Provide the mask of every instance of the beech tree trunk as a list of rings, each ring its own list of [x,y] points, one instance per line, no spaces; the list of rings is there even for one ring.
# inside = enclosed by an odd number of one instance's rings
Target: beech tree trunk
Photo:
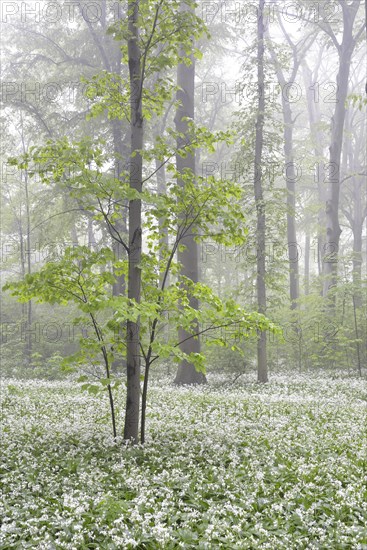
[[[353,142],[349,139],[345,144],[345,149],[348,160],[349,171],[352,175],[349,181],[351,182],[351,194],[352,204],[347,206],[343,210],[344,214],[348,220],[353,233],[353,269],[352,273],[353,281],[353,287],[354,305],[358,310],[362,305],[362,237],[364,220],[367,214],[367,207],[364,200],[363,187],[365,183],[365,177],[357,174],[363,171],[363,167],[358,160],[360,155],[363,157],[365,146],[363,146],[365,139],[365,132],[362,126],[362,130],[356,138],[357,143]],[[362,144],[360,148],[357,145]]]
[[[259,0],[258,35],[258,56],[257,60],[258,66],[258,108],[256,124],[255,152],[254,169],[254,189],[257,217],[257,231],[256,235],[257,245],[257,297],[258,313],[266,314],[266,286],[265,282],[266,270],[265,245],[265,234],[266,226],[265,205],[263,193],[262,165],[263,135],[265,106],[264,50],[264,19],[263,19],[265,0]],[[268,372],[266,346],[267,343],[266,332],[260,332],[258,336],[257,349],[257,360],[258,382],[264,383],[268,381]]]
[[[362,234],[363,222],[361,219],[357,219],[353,226],[353,292],[355,303],[356,308],[360,308],[362,305],[362,290],[361,286],[362,274]],[[355,210],[357,210],[357,206],[355,202]]]
[[[291,309],[296,309],[299,296],[299,267],[298,248],[295,217],[296,207],[295,188],[296,176],[294,160],[293,139],[293,126],[292,115],[289,103],[285,103],[283,107],[284,133],[284,148],[286,168],[287,204],[287,231],[288,249],[289,271],[289,282]]]
[[[112,125],[113,143],[115,158],[114,168],[115,172],[114,177],[121,180],[121,174],[124,168],[123,163],[123,158],[128,156],[127,154],[128,146],[124,141],[122,129],[122,120],[113,120]],[[120,219],[116,220],[115,224],[117,232],[123,237],[127,234],[126,211],[123,209],[120,213]],[[126,287],[126,283],[124,275],[120,275],[116,277],[116,282],[113,287],[113,295],[117,296],[121,294],[125,294]],[[124,257],[125,251],[121,243],[114,239],[112,245],[116,259],[121,259]]]
[[[129,138],[128,134],[123,139],[123,125],[122,121],[118,119],[111,120],[112,129],[113,143],[115,159],[114,168],[114,177],[121,180],[121,174],[124,169],[123,158],[128,158],[129,144],[126,143],[126,138]],[[112,288],[112,295],[116,297],[122,295],[126,295],[126,285],[125,274],[117,275]],[[114,223],[115,228],[120,236],[125,240],[127,232],[126,214],[127,210],[124,209],[119,212],[120,216]],[[126,256],[126,252],[121,243],[117,239],[112,239],[112,248],[116,259],[120,260]],[[125,359],[114,359],[111,365],[112,372],[121,371],[126,365]],[[120,64],[118,61],[117,66],[118,74],[120,74]]]
[[[30,200],[28,172],[25,169],[24,174],[24,185],[25,207],[25,237],[23,232],[22,209],[20,209],[19,215],[20,245],[22,271],[22,276],[25,277],[25,271],[29,276],[32,272],[31,253],[32,242],[31,235]],[[29,300],[22,308],[22,312],[24,315],[24,344],[25,362],[27,367],[32,366],[32,354],[33,350],[32,335],[32,322],[33,318],[32,311],[32,300]],[[25,141],[23,115],[21,115],[21,138],[23,154],[27,153],[27,149]]]
[[[89,218],[88,216],[87,227],[88,247],[91,251],[95,251],[97,245],[94,233],[93,226],[93,220],[90,216]]]
[[[157,157],[155,160],[155,168],[157,171],[157,191],[159,195],[165,195],[167,191],[166,182],[166,174],[165,167]],[[168,233],[167,228],[164,227],[164,219],[159,219],[160,244],[160,253],[159,258],[160,262],[163,262],[164,256],[164,249],[167,250],[168,248]],[[159,283],[160,288],[162,287],[164,274],[161,272]],[[165,281],[165,287],[169,286],[169,275],[167,275]]]
[[[291,309],[296,309],[299,296],[299,266],[298,249],[295,214],[296,210],[295,187],[297,176],[295,169],[293,135],[293,127],[294,123],[289,100],[284,92],[286,89],[287,82],[277,56],[272,46],[270,46],[270,51],[275,67],[278,81],[283,91],[282,96],[283,129],[284,143],[284,152],[285,172],[287,196],[287,239],[289,270],[289,292]],[[299,65],[295,52],[293,52],[293,64],[292,73],[290,77],[290,82],[294,82],[298,71]]]
[[[319,101],[313,86],[318,86],[318,70],[314,75],[304,62],[303,67],[303,75],[306,91],[309,123],[315,158],[315,179],[317,183],[319,203],[317,237],[317,257],[318,271],[319,277],[322,273],[322,262],[325,245],[324,229],[325,227],[325,163],[323,155],[323,148],[324,136],[321,127],[321,117]]]
[[[336,83],[337,84],[335,109],[332,121],[332,133],[331,137],[329,171],[326,194],[325,212],[326,224],[326,235],[325,252],[323,260],[323,270],[324,280],[323,293],[324,297],[330,296],[330,290],[337,285],[339,244],[341,232],[339,221],[340,175],[341,154],[343,141],[343,134],[346,111],[346,103],[351,60],[356,41],[353,37],[353,28],[356,15],[360,2],[353,2],[350,6],[346,3],[342,4],[343,18],[343,38],[340,45],[332,34],[339,55],[339,65]],[[334,303],[334,296],[331,303]]]
[[[32,270],[31,257],[31,248],[32,244],[31,237],[30,203],[29,192],[29,187],[28,174],[25,170],[25,187],[26,209],[26,223],[27,245],[27,274],[31,274]],[[32,363],[32,356],[33,348],[31,331],[32,333],[32,300],[29,300],[27,304],[27,317],[26,326],[27,326],[25,343],[26,361],[29,367]]]
[[[177,148],[182,147],[189,138],[188,133],[188,125],[186,121],[182,120],[186,116],[194,121],[194,109],[195,103],[194,99],[195,89],[195,61],[194,56],[191,56],[191,63],[188,67],[184,62],[179,64],[177,70],[177,84],[179,88],[177,95],[177,99],[180,103],[176,113],[175,122],[177,131],[185,136],[177,141]],[[192,236],[188,235],[183,238],[180,242],[181,245],[185,245],[185,250],[178,252],[178,261],[182,264],[181,274],[195,282],[199,281],[199,252],[198,245],[194,240]],[[186,384],[198,384],[205,383],[206,379],[203,373],[197,372],[194,365],[185,360],[180,363],[174,382],[179,385]],[[193,353],[200,353],[200,337],[190,338],[190,334],[184,330],[180,329],[178,335],[181,350],[186,354]],[[188,154],[185,158],[177,154],[176,158],[177,171],[182,174],[187,169],[196,174],[195,159],[195,154]],[[198,310],[199,306],[198,300],[191,296],[189,298],[191,307]],[[181,11],[192,10],[183,1],[181,4]],[[183,181],[179,179],[179,185],[184,186]],[[189,230],[190,234],[192,234],[192,229]]]
[[[138,21],[138,2],[130,0],[128,4],[129,16],[128,62],[129,66],[130,98],[131,156],[134,152],[130,165],[130,187],[140,192],[142,188],[142,158],[139,152],[143,147],[142,83],[141,68],[141,54],[138,40],[139,36]],[[140,321],[135,322],[128,320],[127,325],[126,343],[127,353],[126,359],[127,367],[127,390],[125,416],[124,439],[134,443],[138,441],[140,398]],[[128,299],[140,304],[141,288],[141,271],[140,267],[142,248],[142,208],[140,199],[129,200],[129,233],[128,274]]]
[[[309,233],[306,234],[305,243],[305,249],[304,272],[304,276],[305,296],[309,295],[310,281],[310,237]]]

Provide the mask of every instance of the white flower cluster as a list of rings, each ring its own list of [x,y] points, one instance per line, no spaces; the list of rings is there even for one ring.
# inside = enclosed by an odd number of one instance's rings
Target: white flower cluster
[[[308,550],[324,548],[365,548],[367,543],[367,451],[366,428],[367,384],[365,380],[341,377],[334,379],[321,375],[274,375],[270,384],[259,386],[248,376],[235,386],[230,386],[219,376],[210,377],[207,387],[175,388],[169,382],[153,381],[149,392],[148,415],[148,438],[145,446],[130,448],[112,440],[107,398],[83,394],[76,382],[2,381],[2,447],[3,461],[0,548],[78,549],[83,548],[114,549],[251,549]],[[122,427],[124,398],[123,389],[116,397],[118,423]]]

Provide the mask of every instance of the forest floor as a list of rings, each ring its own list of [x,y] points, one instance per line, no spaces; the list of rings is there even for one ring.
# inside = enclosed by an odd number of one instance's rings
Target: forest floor
[[[233,385],[222,386],[224,379],[214,375],[205,388],[175,388],[168,381],[153,382],[149,394],[147,442],[144,447],[129,448],[112,439],[106,394],[92,396],[82,391],[79,384],[71,381],[30,381],[2,380],[2,482],[3,500],[0,512],[2,519],[0,548],[81,549],[216,549],[267,549],[280,550],[323,549],[367,549],[367,380],[319,375],[279,375],[272,375],[269,385],[254,384],[254,375],[243,376]],[[123,389],[117,397],[119,429],[121,434],[123,421]]]

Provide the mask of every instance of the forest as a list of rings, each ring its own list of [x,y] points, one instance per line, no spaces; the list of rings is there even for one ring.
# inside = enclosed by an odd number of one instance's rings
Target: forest
[[[367,56],[367,0],[1,0],[1,176],[1,415],[2,437],[0,548],[81,549],[356,549],[367,549],[367,177],[366,154]]]

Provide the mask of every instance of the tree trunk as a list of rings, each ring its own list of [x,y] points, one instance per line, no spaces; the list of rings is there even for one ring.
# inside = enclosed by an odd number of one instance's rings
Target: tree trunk
[[[346,112],[346,105],[351,59],[355,44],[353,36],[353,26],[359,2],[348,5],[343,5],[343,20],[344,26],[342,44],[338,45],[339,61],[339,66],[337,78],[337,100],[332,121],[332,132],[330,150],[330,172],[327,183],[325,210],[326,218],[326,235],[325,252],[323,260],[323,270],[324,280],[323,293],[324,297],[330,297],[330,291],[337,283],[339,246],[341,231],[339,219],[340,175],[340,167],[344,125]],[[335,295],[331,301],[335,304]]]
[[[177,144],[178,149],[187,141],[188,133],[188,122],[181,120],[185,117],[194,120],[195,67],[195,59],[191,55],[191,63],[188,67],[184,62],[179,64],[177,70],[177,84],[179,88],[177,95],[177,99],[180,103],[177,109],[175,120],[177,131],[185,136],[184,138],[179,138]],[[178,260],[181,264],[181,274],[192,280],[194,282],[198,282],[199,276],[199,254],[198,245],[194,240],[192,236],[186,236],[181,240],[180,244],[185,246],[185,250],[178,252]],[[186,384],[198,384],[206,382],[205,376],[201,373],[196,371],[194,365],[185,360],[180,363],[174,382],[179,385]],[[187,354],[192,353],[200,353],[200,340],[198,335],[196,338],[190,338],[190,334],[184,330],[180,329],[178,334],[181,351]],[[195,175],[195,154],[188,154],[185,158],[177,154],[176,157],[177,169],[182,175],[187,168]],[[190,296],[190,306],[198,311],[199,305],[198,300]],[[183,1],[181,4],[181,11],[192,10]],[[181,179],[178,184],[185,185]],[[193,232],[190,228],[190,234]]]
[[[257,219],[257,231],[256,235],[257,243],[257,295],[258,313],[266,314],[266,286],[265,282],[266,270],[265,245],[265,235],[266,227],[265,206],[263,192],[262,167],[263,135],[265,106],[264,49],[264,19],[263,19],[265,0],[259,0],[258,35],[258,98],[259,96],[256,124],[254,180],[254,192],[256,205]],[[257,349],[257,356],[258,382],[264,383],[268,381],[268,373],[266,347],[267,340],[266,333],[262,331],[258,336]]]
[[[25,367],[31,367],[32,342],[30,338],[31,322],[31,311],[29,307],[30,301],[21,304],[22,318],[22,336],[24,336],[24,350],[23,348]],[[29,252],[30,241],[24,237],[23,226],[23,220],[22,207],[20,204],[18,222],[20,250],[20,263],[22,280],[25,276],[25,274],[30,272],[29,270],[30,250]],[[25,233],[28,235],[28,226]],[[28,248],[28,254],[27,251],[27,246]],[[27,257],[27,263],[26,260],[26,255]]]
[[[352,274],[353,280],[353,285],[354,307],[358,309],[362,306],[362,238],[364,218],[366,214],[366,208],[362,199],[363,196],[362,187],[365,182],[365,178],[357,175],[351,177],[352,189],[353,211],[350,221],[353,234],[353,270]],[[345,147],[348,154],[349,168],[352,173],[356,174],[363,169],[359,164],[357,158],[356,146],[353,147],[350,141]],[[364,132],[362,132],[359,138],[363,140]]]
[[[131,0],[128,2],[129,18],[128,60],[129,66],[130,96],[131,157],[130,170],[130,187],[140,192],[142,188],[142,158],[139,152],[143,147],[142,83],[141,66],[141,54],[138,41],[139,37],[138,22],[139,6],[138,2]],[[125,416],[124,439],[136,443],[138,439],[140,396],[140,321],[135,322],[128,320],[127,325],[126,343],[127,355],[127,390]],[[140,266],[142,247],[142,227],[141,222],[142,212],[141,199],[129,200],[129,239],[128,270],[128,298],[134,302],[140,304],[141,288],[141,270]]]
[[[157,171],[157,191],[159,195],[165,195],[167,191],[166,184],[166,174],[165,167],[157,157],[155,160],[155,168]],[[160,250],[159,257],[160,263],[162,266],[165,257],[164,250],[168,250],[168,233],[167,228],[164,227],[164,219],[158,219],[159,226],[160,242]],[[161,289],[163,281],[164,273],[160,274],[159,286]],[[169,275],[166,276],[165,284],[166,288],[169,284]]]
[[[122,121],[118,119],[111,120],[115,163],[114,164],[114,177],[120,180],[124,168],[122,159],[128,157],[128,144],[124,143],[122,128]],[[125,274],[117,275],[112,288],[112,295],[115,297],[126,294],[126,287]],[[120,217],[115,221],[114,226],[120,236],[124,239],[127,233],[126,214],[126,210],[125,209],[119,212]],[[125,250],[121,243],[114,239],[112,241],[112,247],[116,260],[120,260],[125,257]],[[114,372],[118,372],[122,368],[126,367],[126,363],[125,359],[113,359],[111,366],[111,370]],[[118,67],[120,67],[120,63],[117,63]]]
[[[114,153],[114,177],[121,181],[122,179],[122,173],[125,168],[124,163],[124,159],[128,158],[129,146],[128,140],[129,136],[128,131],[123,138],[123,121],[119,119],[111,119],[111,125]],[[121,49],[117,43],[105,34],[106,40],[106,45],[111,63],[112,70],[120,77],[122,69],[122,53]],[[125,240],[127,232],[127,225],[126,214],[127,210],[124,209],[118,213],[120,217],[115,220],[115,228],[120,236]],[[117,275],[112,288],[112,295],[115,297],[126,294],[126,285],[125,274]],[[126,257],[126,253],[124,248],[118,240],[112,239],[112,247],[116,260],[120,260]],[[114,373],[126,368],[126,360],[121,358],[112,360],[111,369]],[[103,9],[106,13],[106,4]],[[118,334],[116,338],[120,338],[120,334]],[[127,201],[124,201],[127,208]]]
[[[97,246],[97,244],[94,233],[93,226],[93,220],[89,215],[88,218],[87,225],[88,247],[91,251],[95,251]]]
[[[304,276],[304,280],[305,296],[309,295],[310,281],[310,236],[308,232],[306,235],[305,241],[305,245]]]
[[[30,275],[32,271],[31,258],[31,248],[32,244],[31,239],[31,229],[30,208],[29,187],[28,174],[25,170],[25,187],[26,209],[26,222],[27,244],[28,251],[27,258],[27,273]],[[32,362],[32,341],[31,337],[32,319],[32,300],[29,300],[27,304],[27,320],[26,343],[25,341],[26,349],[26,360],[28,367]]]
[[[320,205],[318,213],[317,244],[317,257],[318,271],[319,277],[322,273],[322,264],[323,252],[325,248],[324,230],[325,224],[325,212],[324,208],[325,200],[325,164],[323,156],[323,146],[324,138],[322,130],[320,129],[321,121],[321,116],[318,98],[316,98],[313,86],[317,84],[317,74],[313,83],[312,73],[305,63],[303,65],[303,74],[305,86],[307,92],[307,102],[310,130],[316,162],[315,169],[315,178],[317,182],[318,192],[318,198]]]
[[[124,168],[123,164],[124,152],[126,155],[126,148],[128,151],[128,145],[124,142],[122,128],[122,120],[112,120],[112,125],[113,143],[115,160],[114,167],[115,172],[114,177],[117,179],[121,180],[121,174]],[[123,274],[116,277],[116,282],[113,286],[113,296],[117,296],[121,294],[125,294],[126,286],[126,282]],[[118,232],[123,238],[127,232],[127,227],[125,213],[124,209],[120,214],[120,219],[116,220],[115,225]],[[115,257],[119,260],[123,258],[125,251],[121,243],[114,239],[112,245]]]
[[[74,218],[71,223],[70,235],[71,239],[72,247],[76,247],[79,246],[79,242],[77,230],[75,220]]]
[[[363,222],[356,221],[353,225],[353,292],[355,303],[355,308],[360,308],[362,305],[362,290],[361,286],[362,276],[362,232]]]
[[[295,171],[293,136],[293,124],[292,113],[289,101],[285,94],[282,93],[283,132],[284,140],[284,151],[285,171],[287,195],[287,239],[289,270],[289,292],[291,309],[296,309],[299,296],[299,262],[295,215],[296,211],[295,186],[297,175]],[[271,54],[275,67],[278,81],[283,91],[286,89],[287,82],[274,49],[270,46]],[[294,57],[292,73],[290,80],[293,83],[298,71],[299,63]]]
[[[31,255],[31,248],[32,244],[31,237],[30,200],[29,193],[29,183],[27,170],[24,170],[24,177],[25,208],[26,228],[26,244],[27,248],[25,247],[22,218],[22,212],[20,208],[19,219],[20,237],[21,241],[20,245],[21,251],[22,276],[24,277],[26,269],[29,276],[32,272]],[[32,353],[33,349],[32,342],[31,330],[32,322],[32,302],[30,299],[25,305],[22,313],[26,313],[24,336],[25,337],[24,344],[25,360],[26,366],[30,367],[32,364]],[[24,126],[23,115],[21,115],[21,139],[23,154],[26,154],[27,150],[24,133]],[[25,256],[27,257],[27,261],[25,263]]]
[[[284,141],[284,148],[286,171],[287,203],[287,231],[288,249],[289,271],[289,277],[291,309],[296,309],[299,296],[299,264],[295,214],[296,210],[295,187],[296,176],[294,160],[293,139],[293,125],[291,109],[288,102],[284,100],[284,94],[282,94],[283,100]]]

